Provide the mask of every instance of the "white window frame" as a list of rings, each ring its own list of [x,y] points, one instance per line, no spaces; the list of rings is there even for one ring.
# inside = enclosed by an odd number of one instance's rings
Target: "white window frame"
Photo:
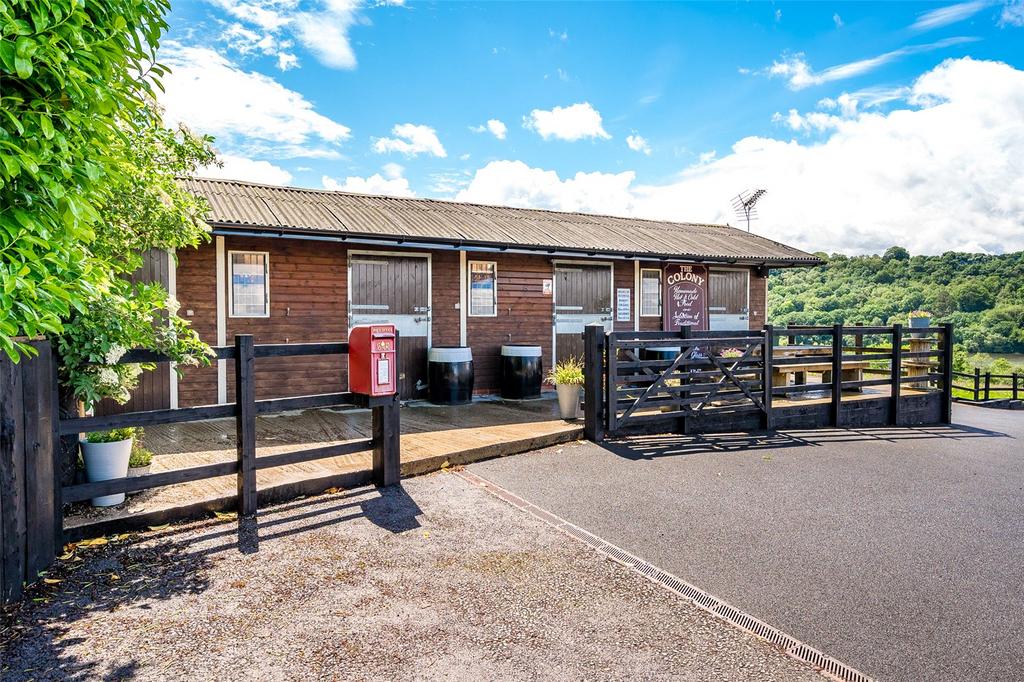
[[[647,318],[661,318],[663,310],[663,289],[664,285],[663,278],[663,274],[661,270],[656,268],[640,268],[639,287],[640,287],[639,298],[639,316]],[[659,290],[658,305],[658,312],[655,314],[643,312],[643,295],[644,273],[653,272],[658,275]]]
[[[480,318],[497,317],[498,311],[498,280],[497,261],[468,260],[466,267],[466,286],[467,308],[467,316]],[[478,264],[489,265],[493,271],[494,282],[493,293],[493,312],[489,314],[472,313],[472,273],[474,264]]]
[[[239,250],[228,250],[226,267],[227,269],[227,283],[228,303],[227,310],[229,318],[245,318],[266,319],[270,317],[270,290],[269,267],[269,252],[265,251]],[[264,259],[264,275],[265,289],[264,293],[265,307],[265,314],[258,315],[238,314],[234,314],[233,303],[233,254],[254,255],[262,255]]]

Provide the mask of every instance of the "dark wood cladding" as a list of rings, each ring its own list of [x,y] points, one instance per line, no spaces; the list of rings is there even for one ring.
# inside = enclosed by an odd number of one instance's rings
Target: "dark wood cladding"
[[[552,325],[553,296],[543,292],[544,280],[553,278],[552,261],[547,257],[518,254],[477,254],[470,252],[466,260],[494,261],[497,265],[497,315],[493,317],[467,317],[467,342],[473,349],[475,376],[475,391],[479,393],[494,393],[500,389],[500,345],[510,343],[524,343],[542,346],[544,370],[550,368],[553,357],[552,345],[553,329]],[[456,300],[458,299],[457,278],[454,288]],[[435,302],[439,292],[435,285]],[[435,325],[435,336],[439,328]]]
[[[216,249],[212,241],[197,248],[178,251],[176,296],[180,305],[179,315],[188,321],[197,332],[202,340],[211,345],[217,344],[216,266]],[[215,364],[203,367],[183,367],[178,383],[178,399],[180,407],[217,403],[217,372]]]
[[[135,411],[165,409],[170,407],[170,369],[168,363],[158,363],[153,370],[145,371],[140,375],[137,386],[128,402],[122,405],[110,399],[105,399],[96,404],[94,410],[96,415],[118,414]],[[168,290],[170,278],[170,256],[166,250],[152,249],[143,254],[143,265],[128,278],[133,283],[158,283]]]
[[[226,318],[226,343],[231,346],[235,334],[253,333],[255,344],[347,341],[348,252],[340,243],[274,238],[225,237],[225,261],[232,250],[269,252],[270,318]],[[544,255],[479,252],[467,252],[466,261],[494,261],[497,265],[497,315],[493,317],[466,317],[466,340],[473,349],[476,393],[494,393],[500,389],[500,345],[507,343],[528,343],[542,346],[545,371],[553,364],[553,295],[544,293],[544,280],[554,280],[553,259]],[[337,356],[256,359],[256,398],[263,399],[347,390],[347,357]],[[212,242],[197,249],[179,252],[177,292],[182,312],[207,343],[216,344],[216,247]],[[431,255],[431,340],[433,345],[456,345],[460,343],[460,253],[453,250],[433,250]],[[662,325],[659,317],[639,317],[635,262],[613,261],[613,287],[630,289],[630,321],[615,322],[616,331],[633,331],[638,319],[641,331],[658,331]],[[179,404],[184,407],[217,402],[217,369],[213,366],[206,368],[187,368],[179,384]],[[752,272],[750,298],[750,328],[759,330],[764,323],[766,280]],[[226,383],[228,401],[234,400],[233,363],[227,362]],[[411,252],[378,246],[358,250],[404,254]],[[658,262],[640,262],[640,267],[661,268]]]
[[[461,341],[460,336],[460,253],[455,251],[435,251],[432,255],[432,276],[431,280],[432,298],[431,307],[432,329],[432,345],[459,345]],[[473,259],[473,254],[469,254],[469,259]]]
[[[750,290],[749,295],[750,301],[749,305],[750,313],[748,316],[750,330],[758,330],[762,329],[764,325],[768,323],[767,316],[767,285],[768,281],[767,277],[758,275],[757,270],[752,268],[750,276]]]
[[[227,345],[232,345],[235,334],[253,334],[254,344],[347,341],[347,261],[344,247],[337,243],[302,240],[266,239],[227,237],[225,241],[225,260],[231,251],[261,251],[269,253],[270,317],[263,318],[226,317]],[[256,399],[338,392],[347,388],[347,361],[344,355],[332,356],[261,358],[256,361]],[[233,401],[235,382],[231,363],[227,363],[228,401]],[[225,286],[231,285],[225,272]]]

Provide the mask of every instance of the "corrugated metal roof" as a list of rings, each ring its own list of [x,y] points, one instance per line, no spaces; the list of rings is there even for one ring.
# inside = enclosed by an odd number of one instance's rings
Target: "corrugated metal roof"
[[[775,264],[817,264],[817,257],[769,239],[728,226],[661,221],[634,218],[472,204],[430,199],[414,199],[265,185],[228,180],[191,178],[181,180],[187,189],[208,199],[211,209],[206,221],[215,226],[234,226],[265,230],[406,239],[494,246],[609,253],[642,256],[744,261]]]

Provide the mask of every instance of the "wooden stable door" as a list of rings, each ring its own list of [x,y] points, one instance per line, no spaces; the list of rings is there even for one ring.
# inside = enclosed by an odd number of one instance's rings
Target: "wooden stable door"
[[[554,272],[554,308],[555,352],[556,362],[571,357],[583,358],[582,334],[586,325],[597,322],[603,324],[607,331],[611,331],[613,322],[612,303],[612,265],[570,264],[556,264]]]
[[[709,329],[714,330],[747,330],[749,326],[749,270],[713,270],[709,274],[709,296],[708,310]]]
[[[430,332],[429,258],[416,256],[395,256],[363,255],[355,253],[350,255],[349,328],[363,324],[395,324],[400,336],[398,366],[399,391],[401,399],[413,399],[424,395],[427,382],[427,354]]]

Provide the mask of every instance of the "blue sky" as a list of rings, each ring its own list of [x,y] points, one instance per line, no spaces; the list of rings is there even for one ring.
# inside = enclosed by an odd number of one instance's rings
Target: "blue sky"
[[[1024,146],[1024,7],[1020,2],[910,3],[557,3],[410,3],[405,5],[285,0],[197,0],[173,3],[161,58],[173,68],[164,102],[169,118],[216,135],[225,163],[220,175],[280,184],[735,224],[729,199],[744,188],[768,188],[756,230],[813,250],[872,251],[898,241],[925,253],[955,248],[994,251],[1024,249],[1024,203],[1002,193],[1018,190]],[[966,142],[959,146],[945,138],[959,133]]]

